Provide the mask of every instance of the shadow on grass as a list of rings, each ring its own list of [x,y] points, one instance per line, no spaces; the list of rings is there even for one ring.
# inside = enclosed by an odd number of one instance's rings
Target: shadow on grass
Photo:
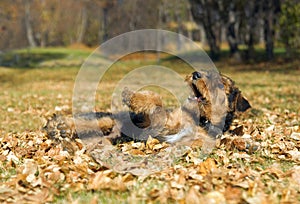
[[[207,54],[212,60],[216,62],[226,60],[231,58],[231,55],[229,50],[227,49],[223,49],[219,52],[221,53],[216,57],[211,56],[209,50],[197,50],[189,52],[183,53],[182,52],[181,56],[186,57],[201,57],[205,55],[203,54]],[[250,59],[249,57],[246,49],[240,49],[241,62],[244,63],[260,62],[264,62],[269,61],[266,54],[264,49],[260,48],[256,48],[254,52],[252,57]],[[284,48],[275,48],[274,51],[274,59],[282,58],[286,59],[286,55],[285,50]],[[180,59],[176,56],[171,55],[173,56],[168,56],[162,59],[163,60],[169,60]]]
[[[31,52],[30,50],[24,51],[26,50],[22,51],[14,51],[6,53],[0,55],[0,66],[2,66],[12,68],[33,68],[37,67],[39,63],[50,60],[62,59],[66,57],[67,53],[60,52],[46,51],[35,52],[37,51]]]
[[[265,71],[271,72],[286,73],[291,71],[300,70],[300,63],[299,59],[295,58],[291,58],[286,56],[285,49],[281,48],[276,48],[274,51],[274,57],[272,60],[268,60],[264,49],[256,49],[252,58],[250,59],[246,58],[246,50],[242,50],[240,52],[242,60],[240,61],[233,60],[230,56],[229,50],[222,50],[219,59],[213,59],[211,58],[213,62],[222,67],[226,67],[226,69],[231,68],[237,71],[246,71],[267,72]],[[201,61],[201,57],[205,60],[203,51],[192,51],[194,52],[189,52],[181,54],[181,57],[184,57],[186,59],[190,59],[190,61]],[[173,56],[167,56],[159,60],[162,62],[176,62],[181,61],[180,57],[171,55]],[[208,56],[209,54],[208,50],[207,52]]]

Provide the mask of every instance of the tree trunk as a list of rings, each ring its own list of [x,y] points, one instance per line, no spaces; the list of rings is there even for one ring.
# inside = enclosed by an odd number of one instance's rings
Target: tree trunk
[[[254,57],[255,52],[254,45],[254,36],[253,32],[250,32],[249,35],[249,39],[247,43],[246,58],[246,59],[250,60],[248,59],[253,59]]]
[[[213,8],[211,8],[210,4],[209,6],[205,0],[200,0],[202,1],[196,0],[190,0],[191,5],[192,15],[194,19],[197,24],[202,24],[205,32],[208,44],[210,48],[210,56],[214,59],[218,59],[220,55],[220,48],[217,42],[217,37],[215,33],[214,32],[215,29],[213,27],[214,25],[211,18],[211,13],[210,13]]]
[[[80,24],[79,32],[77,38],[77,43],[82,43],[84,38],[85,30],[86,32],[88,18],[87,14],[87,10],[85,5],[83,5],[81,11],[81,26]]]
[[[235,24],[234,23],[230,23],[227,28],[227,32],[226,33],[228,42],[230,49],[230,54],[233,55],[237,52],[238,52],[238,44],[236,36],[234,29]]]
[[[100,24],[99,33],[99,42],[100,44],[104,42],[108,39],[107,27],[108,15],[108,8],[104,7],[103,6],[102,10],[99,20]]]
[[[273,18],[272,11],[264,11],[266,12],[265,15],[266,15],[264,19],[264,33],[265,47],[267,59],[270,60],[274,57],[273,51],[274,43],[274,39],[273,41],[274,36],[273,23]]]
[[[252,15],[248,18],[250,18],[248,22],[248,38],[246,42],[247,47],[246,54],[246,60],[253,59],[254,59],[255,50],[254,47],[254,42],[255,44],[254,38],[256,29],[255,28],[255,24],[257,20],[254,16],[254,11],[252,11]]]
[[[204,21],[203,19],[203,25],[205,32],[208,44],[209,44],[210,50],[210,54],[213,59],[218,59],[220,54],[220,47],[218,46],[216,36],[213,30],[211,23],[210,24],[209,19],[205,19]]]
[[[46,47],[48,43],[49,33],[48,31],[44,31],[41,36],[40,45],[40,47]]]
[[[238,42],[236,28],[235,29],[236,23],[236,18],[234,12],[235,11],[230,11],[229,14],[228,18],[228,22],[226,34],[227,39],[230,49],[230,56],[236,61],[241,61],[241,58],[240,53],[238,47]]]
[[[186,31],[188,32],[187,35],[188,33],[188,38],[192,40],[193,40],[193,28],[191,28]],[[193,21],[193,18],[191,13],[191,9],[189,7],[188,17],[188,21],[191,22]]]
[[[108,38],[108,30],[107,26],[108,16],[108,8],[103,8],[102,11],[103,11],[102,26],[102,42],[105,42]]]
[[[264,33],[265,47],[267,59],[269,60],[273,59],[274,55],[274,44],[275,30],[275,26],[277,19],[277,14],[279,13],[280,9],[280,0],[265,0],[263,1],[264,17]]]
[[[25,13],[24,17],[26,32],[28,42],[30,47],[36,47],[37,45],[37,43],[35,41],[32,27],[30,21],[30,0],[26,0],[24,1],[25,5],[24,4],[25,8]]]
[[[211,17],[212,6],[207,4],[207,3],[209,3],[204,0],[198,1],[200,0],[190,0],[192,13],[194,19],[196,23],[203,26],[205,33],[206,38],[210,49],[210,56],[214,59],[218,59],[220,56],[220,48],[217,42],[217,37],[215,33],[215,32],[219,32],[217,28],[213,28],[214,26]]]
[[[182,20],[179,9],[181,8],[175,7],[175,17],[177,24],[177,33],[179,34],[177,40],[177,49],[179,52],[182,48],[182,41],[183,41],[182,37],[183,33]]]

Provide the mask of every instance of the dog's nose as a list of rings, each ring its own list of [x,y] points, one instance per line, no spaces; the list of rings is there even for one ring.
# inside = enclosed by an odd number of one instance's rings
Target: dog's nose
[[[197,79],[201,78],[201,74],[200,73],[196,71],[197,72],[193,72],[192,74],[192,78],[193,80],[197,80]]]

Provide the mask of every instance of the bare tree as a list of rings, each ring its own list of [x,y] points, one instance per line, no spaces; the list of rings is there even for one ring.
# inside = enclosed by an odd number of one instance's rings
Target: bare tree
[[[100,38],[100,42],[106,42],[104,41],[108,40],[108,24],[109,12],[114,6],[117,3],[116,0],[104,0],[100,2],[100,6],[102,9],[102,17],[100,18],[101,24],[100,31],[99,29]]]
[[[76,42],[78,43],[82,43],[84,38],[84,34],[85,34],[87,27],[88,19],[86,2],[84,0],[81,4],[81,9],[80,14],[81,22],[79,26],[77,38]]]
[[[242,39],[247,47],[247,49],[245,53],[245,57],[248,61],[248,59],[253,59],[255,50],[254,47],[255,44],[258,40],[259,36],[259,30],[262,25],[260,23],[262,19],[262,4],[260,0],[254,0],[252,1],[244,1],[243,4],[242,8],[243,8],[241,15],[241,21],[242,27],[240,33],[240,35]]]
[[[263,3],[264,19],[263,17],[264,23],[264,33],[265,47],[266,51],[267,59],[270,60],[274,57],[274,45],[275,27],[278,20],[278,14],[280,10],[280,0],[264,0]]]
[[[240,32],[239,27],[241,19],[241,8],[243,5],[241,1],[237,0],[232,0],[234,1],[218,1],[216,2],[218,7],[217,8],[220,16],[221,16],[220,20],[225,29],[226,38],[230,49],[230,55],[234,60],[239,61],[241,60],[240,50],[239,50],[238,46],[240,43],[240,41],[238,33]]]
[[[218,33],[220,24],[218,23],[220,19],[218,18],[220,17],[216,8],[218,7],[218,6],[215,1],[203,0],[189,0],[191,4],[191,8],[193,17],[196,23],[202,25],[203,25],[208,43],[210,48],[210,53],[211,57],[215,59],[219,58],[220,52],[220,43],[218,40]]]
[[[37,45],[37,43],[36,43],[34,35],[33,30],[31,23],[31,8],[30,10],[31,4],[31,0],[24,0],[25,13],[24,18],[25,25],[26,31],[28,42],[31,48],[32,47],[36,47]]]

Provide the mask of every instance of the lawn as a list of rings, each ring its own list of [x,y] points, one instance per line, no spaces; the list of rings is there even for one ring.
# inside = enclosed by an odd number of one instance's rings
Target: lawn
[[[277,203],[300,203],[300,91],[300,60],[289,61],[279,58],[271,62],[261,62],[245,64],[233,64],[223,60],[216,62],[216,66],[222,73],[231,77],[249,100],[252,106],[251,110],[234,122],[236,126],[243,125],[243,134],[235,137],[249,137],[261,147],[254,152],[244,151],[221,144],[203,161],[192,151],[180,156],[175,163],[159,172],[145,177],[133,175],[129,173],[117,173],[98,164],[82,150],[72,155],[62,150],[48,139],[41,129],[44,123],[44,117],[53,113],[71,114],[73,88],[75,79],[81,64],[92,50],[81,50],[62,48],[50,48],[46,49],[22,50],[2,56],[3,67],[0,67],[0,187],[0,202],[38,203],[42,201],[61,203],[67,202],[88,203],[129,203],[136,202],[140,203],[153,202],[197,203],[196,200],[211,203]],[[129,57],[116,63],[106,74],[100,83],[96,98],[96,111],[110,111],[111,96],[116,84],[127,72],[152,63],[151,59]],[[166,59],[160,62],[160,66],[171,67],[183,77],[191,71],[188,65],[176,59]],[[165,91],[160,90],[166,105],[171,107],[176,105],[174,97]]]

